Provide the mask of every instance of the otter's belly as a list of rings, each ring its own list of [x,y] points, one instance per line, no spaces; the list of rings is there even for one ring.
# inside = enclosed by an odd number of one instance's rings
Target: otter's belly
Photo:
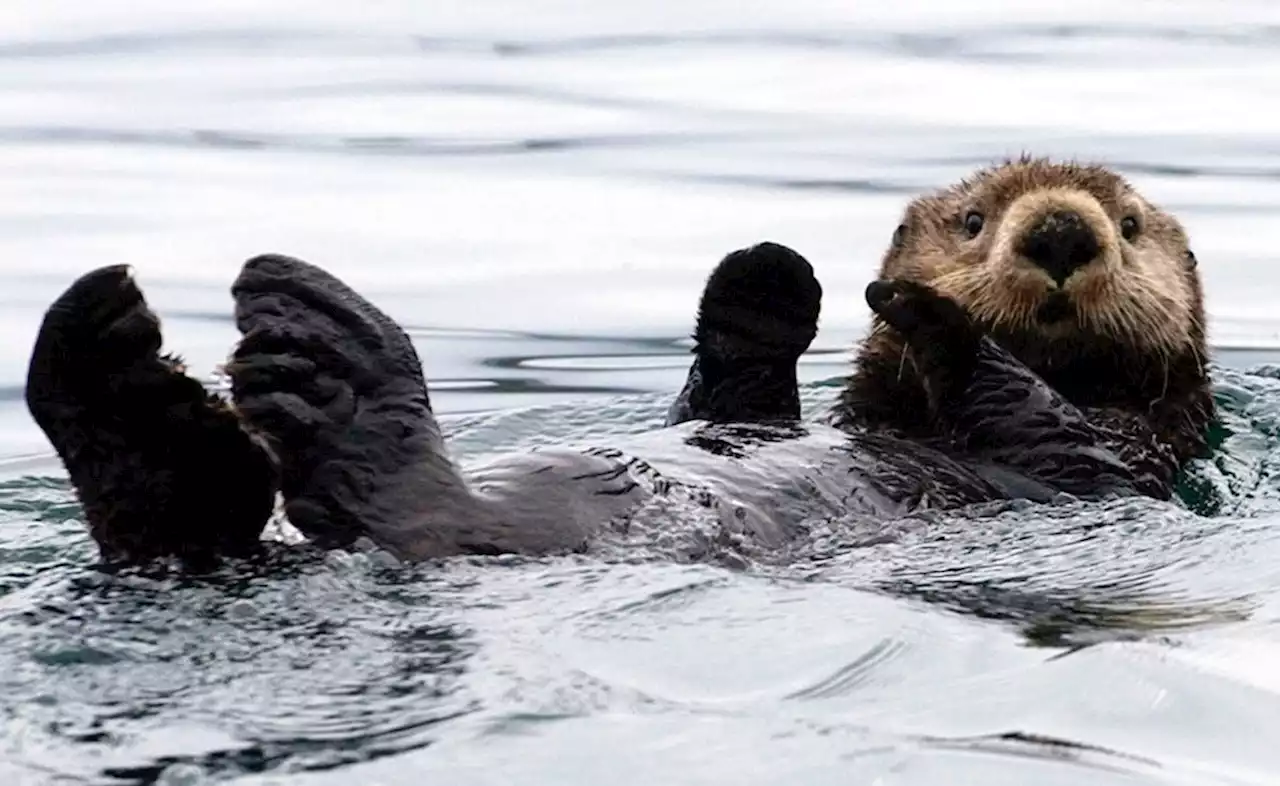
[[[850,517],[887,518],[921,507],[946,507],[1002,496],[1001,492],[969,468],[929,448],[879,435],[852,435],[825,425],[729,425],[692,422],[615,440],[608,446],[559,447],[500,457],[465,470],[469,485],[508,521],[510,531],[521,531],[521,542],[512,546],[525,554],[578,548],[600,539],[648,539],[700,528],[704,537],[748,538],[759,548],[784,547],[813,520]]]

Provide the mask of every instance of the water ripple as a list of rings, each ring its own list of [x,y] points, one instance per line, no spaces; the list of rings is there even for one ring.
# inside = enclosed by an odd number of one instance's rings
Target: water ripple
[[[268,246],[344,266],[370,295],[430,320],[407,325],[432,366],[433,402],[458,402],[442,426],[462,460],[568,440],[603,441],[658,426],[688,364],[687,321],[709,260],[762,235],[791,238],[820,267],[829,302],[818,347],[802,362],[804,411],[814,417],[838,395],[866,286],[906,198],[1001,157],[1026,152],[1104,159],[1182,217],[1206,271],[1217,353],[1214,455],[1191,468],[1174,504],[1117,501],[1063,506],[997,505],[882,523],[816,521],[792,565],[683,566],[641,552],[555,559],[472,559],[396,567],[376,554],[319,554],[297,547],[203,580],[96,572],[80,509],[54,456],[11,445],[0,490],[0,781],[39,784],[252,784],[637,782],[884,783],[1269,783],[1280,766],[1274,740],[1280,704],[1273,674],[1280,592],[1275,523],[1280,513],[1280,386],[1274,368],[1228,369],[1229,347],[1274,346],[1267,221],[1280,205],[1280,145],[1267,106],[1280,30],[1265,4],[1184,3],[1159,11],[1089,3],[1069,9],[947,6],[845,10],[823,2],[771,10],[702,0],[657,14],[639,6],[539,7],[381,3],[357,13],[287,0],[176,12],[149,2],[10,12],[0,40],[0,168],[10,186],[3,213],[11,360],[2,414],[32,431],[20,401],[26,349],[42,308],[78,269],[126,258],[148,272],[174,342],[225,349],[235,336],[225,292],[241,259]]]
[[[13,41],[0,44],[0,58],[23,59],[165,54],[206,50],[252,53],[269,51],[378,54],[391,42],[409,41],[427,53],[488,53],[500,57],[529,57],[707,45],[750,48],[790,48],[802,50],[869,51],[875,53],[903,53],[920,57],[965,58],[1009,58],[1015,62],[1051,57],[1057,53],[999,52],[1011,44],[1085,40],[1095,44],[1115,39],[1136,46],[1144,43],[1211,44],[1239,48],[1270,48],[1280,37],[1280,26],[1264,24],[1242,25],[1229,29],[1192,27],[1151,22],[1143,24],[1003,24],[966,27],[962,34],[935,30],[924,32],[885,28],[821,33],[805,30],[715,30],[679,33],[601,34],[520,39],[452,36],[364,34],[316,29],[251,27],[162,32],[142,32],[57,39]]]

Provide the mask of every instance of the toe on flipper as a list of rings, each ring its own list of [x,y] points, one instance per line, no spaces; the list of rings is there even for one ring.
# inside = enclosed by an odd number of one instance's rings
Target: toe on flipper
[[[39,330],[28,371],[26,398],[30,412],[60,457],[82,504],[89,528],[105,563],[137,564],[168,557],[181,558],[189,568],[209,568],[223,556],[250,555],[261,547],[260,535],[275,503],[276,464],[269,450],[245,430],[236,414],[183,372],[174,358],[160,356],[161,327],[126,266],[111,266],[90,272],[76,281],[49,307]]]
[[[700,300],[695,338],[702,344],[721,348],[729,354],[797,357],[806,350],[816,335],[821,305],[822,289],[810,263],[796,251],[778,243],[764,242],[732,252],[724,257],[709,277]]]
[[[274,314],[282,317],[287,309],[282,310],[277,301],[282,298],[296,302],[313,321],[321,317],[332,322],[341,334],[348,337],[376,341],[382,337],[383,328],[370,306],[358,295],[338,279],[317,266],[281,254],[265,254],[248,259],[232,287],[232,294],[236,297],[238,317],[241,310],[267,320]]]
[[[48,307],[39,328],[28,371],[26,397],[38,418],[40,405],[67,393],[69,387],[82,395],[136,362],[156,356],[162,343],[159,321],[149,307],[128,266],[114,265],[96,269],[79,277]]]
[[[397,323],[337,278],[310,263],[273,253],[249,259],[232,289],[238,326],[244,336],[227,368],[237,406],[249,423],[270,437],[282,461],[282,490],[290,522],[313,541],[325,547],[346,548],[364,533],[381,542],[411,517],[414,506],[429,506],[432,489],[455,481],[431,407],[420,362],[411,341]]]
[[[247,260],[231,289],[235,300],[237,326],[249,341],[254,332],[262,331],[261,341],[275,342],[291,351],[303,348],[321,355],[327,363],[350,363],[346,377],[361,367],[385,379],[388,375],[413,381],[424,389],[421,364],[411,341],[397,323],[338,278],[314,264],[281,254],[263,254]]]

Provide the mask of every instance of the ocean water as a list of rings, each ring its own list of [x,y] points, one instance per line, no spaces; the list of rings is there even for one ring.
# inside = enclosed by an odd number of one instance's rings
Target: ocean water
[[[959,2],[622,3],[233,0],[199,6],[146,0],[9,0],[0,6],[0,679],[0,783],[7,784],[705,784],[1266,784],[1280,781],[1280,372],[1280,176],[1280,7],[1262,0],[1035,3]],[[26,361],[43,308],[77,275],[98,265],[129,262],[191,368],[210,373],[236,340],[228,288],[244,258],[268,250],[297,255],[330,268],[405,324],[417,344],[456,451],[466,458],[570,437],[600,439],[655,426],[684,377],[693,310],[705,275],[725,252],[766,238],[794,246],[813,262],[825,289],[821,333],[801,366],[809,417],[831,403],[868,315],[861,294],[908,198],[1021,151],[1108,162],[1185,222],[1204,273],[1221,417],[1214,456],[1192,468],[1180,505],[997,506],[960,515],[917,515],[881,528],[835,527],[790,567],[736,569],[624,559],[462,560],[403,568],[361,554],[295,561],[258,574],[188,581],[101,577],[63,473],[20,401]]]

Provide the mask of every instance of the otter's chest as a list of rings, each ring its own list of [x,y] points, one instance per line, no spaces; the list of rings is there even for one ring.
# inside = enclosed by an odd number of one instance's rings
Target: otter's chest
[[[609,445],[561,446],[502,457],[467,471],[469,486],[503,513],[500,518],[528,539],[560,543],[612,541],[616,545],[647,544],[698,560],[724,544],[739,552],[780,550],[802,538],[814,523],[889,519],[922,507],[950,507],[1004,496],[997,487],[963,464],[920,444],[879,434],[852,434],[824,425],[732,425],[692,422],[610,441]]]
[[[691,423],[628,438],[608,448],[587,449],[597,455],[607,454],[628,469],[629,477],[651,498],[674,514],[681,504],[715,512],[717,527],[749,537],[770,548],[784,545],[816,520],[891,518],[922,507],[952,507],[1002,496],[998,488],[969,466],[928,447],[880,434],[852,434],[824,425],[740,425]]]

